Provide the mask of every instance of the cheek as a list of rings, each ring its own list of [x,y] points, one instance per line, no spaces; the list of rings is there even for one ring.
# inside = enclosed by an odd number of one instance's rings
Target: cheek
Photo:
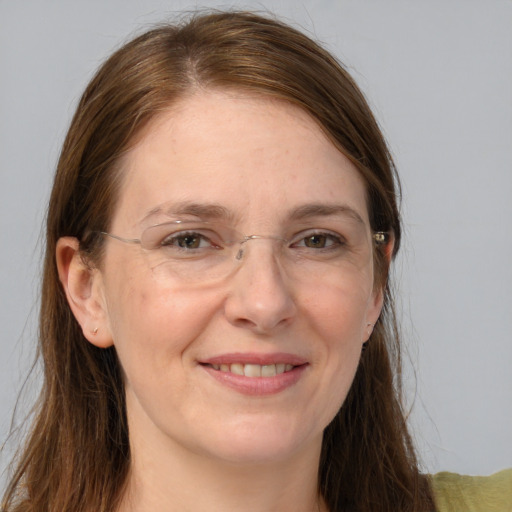
[[[108,284],[106,298],[109,321],[113,340],[126,376],[129,380],[140,374],[166,369],[170,371],[178,365],[182,365],[188,347],[205,329],[215,307],[213,300],[209,300],[207,296],[198,304],[197,293],[189,293],[181,289],[179,291],[163,284],[155,278],[151,271],[132,268],[128,272],[118,273]]]
[[[353,345],[360,348],[366,327],[366,320],[372,298],[371,276],[367,276],[365,280],[354,280],[348,279],[343,282],[324,286],[314,293],[310,293],[308,297],[303,301],[304,313],[313,327],[319,334],[321,339],[334,350],[344,350],[348,347]]]
[[[320,349],[315,353],[318,358],[315,362],[319,371],[319,383],[318,392],[323,397],[317,401],[318,405],[322,410],[317,412],[326,425],[331,421],[345,400],[357,370],[361,355],[361,349],[366,329],[366,316],[371,295],[371,279],[366,283],[348,281],[342,285],[325,287],[308,300],[306,308],[309,321],[309,328],[315,333],[320,344]]]

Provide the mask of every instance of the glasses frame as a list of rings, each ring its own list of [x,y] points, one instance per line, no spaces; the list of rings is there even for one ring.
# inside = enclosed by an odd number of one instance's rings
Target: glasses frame
[[[127,238],[104,231],[96,231],[100,234],[125,243],[142,245],[142,240],[139,238]],[[275,236],[254,234],[252,235],[243,235],[242,239],[236,241],[241,245],[250,240],[257,239],[267,239],[280,240],[286,242],[287,240],[281,237]],[[390,238],[390,233],[383,231],[372,232],[372,240],[378,245],[384,245],[388,243]],[[153,227],[169,224],[178,224],[188,222],[186,221],[177,220],[175,221],[170,221],[152,226]],[[240,259],[238,255],[236,259]]]
[[[289,243],[294,241],[277,236],[253,234],[251,235],[244,235],[228,225],[221,225],[230,230],[234,236],[230,239],[224,239],[225,244],[235,249],[238,244],[238,249],[233,254],[231,261],[241,261],[245,253],[245,245],[248,241],[256,239],[265,239]],[[175,220],[160,223],[149,226],[145,229],[157,228],[167,226],[177,226],[176,233],[185,232],[189,226],[191,234],[196,231],[201,232],[203,228],[211,226],[219,228],[219,225],[215,223],[211,224],[207,221],[185,220]],[[105,236],[123,243],[134,245],[138,245],[149,254],[157,251],[161,248],[165,248],[165,245],[156,244],[154,245],[144,241],[146,231],[144,230],[140,238],[129,238],[105,231],[96,231],[95,233]],[[390,233],[383,231],[372,232],[371,238],[375,246],[385,246],[390,240]],[[214,280],[220,278],[230,275],[230,271],[225,274],[221,273],[213,277]],[[191,281],[185,275],[177,274],[182,279],[186,281]],[[199,261],[194,258],[188,261]],[[217,232],[218,228],[212,231]]]

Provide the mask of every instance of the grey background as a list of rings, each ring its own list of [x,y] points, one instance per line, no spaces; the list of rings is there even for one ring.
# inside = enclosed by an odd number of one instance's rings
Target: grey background
[[[370,100],[390,144],[403,180],[406,240],[394,274],[400,289],[404,336],[410,357],[405,373],[411,412],[410,421],[426,471],[449,470],[482,475],[512,465],[512,200],[512,0],[309,0],[224,4],[274,11],[318,38],[345,63]],[[6,439],[16,398],[32,361],[35,345],[41,228],[53,172],[61,143],[80,93],[98,65],[115,47],[153,22],[173,17],[173,12],[197,6],[188,1],[127,0],[0,0],[0,333],[0,440]],[[20,403],[20,418],[37,390],[37,371]],[[0,471],[7,464],[9,449],[0,458]],[[205,0],[201,6],[222,6]]]

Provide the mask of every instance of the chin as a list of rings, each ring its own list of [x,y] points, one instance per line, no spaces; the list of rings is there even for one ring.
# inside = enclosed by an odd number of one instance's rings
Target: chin
[[[246,421],[233,428],[221,428],[222,434],[215,439],[210,439],[210,445],[215,448],[209,452],[215,457],[234,464],[262,464],[284,462],[294,458],[298,453],[311,450],[320,452],[323,431],[315,432],[298,429],[296,424],[274,422],[262,422]]]

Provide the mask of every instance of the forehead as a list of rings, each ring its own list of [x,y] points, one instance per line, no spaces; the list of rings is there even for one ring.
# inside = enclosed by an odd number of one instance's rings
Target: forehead
[[[308,204],[343,205],[352,209],[366,222],[368,218],[364,183],[359,173],[352,164],[328,139],[315,121],[304,111],[284,101],[234,92],[215,92],[195,93],[158,116],[149,124],[136,145],[125,156],[122,163],[123,180],[114,222],[122,221],[126,228],[135,226],[151,213],[171,209],[173,204],[218,204],[236,218],[247,218],[270,222],[284,216],[288,212]]]

